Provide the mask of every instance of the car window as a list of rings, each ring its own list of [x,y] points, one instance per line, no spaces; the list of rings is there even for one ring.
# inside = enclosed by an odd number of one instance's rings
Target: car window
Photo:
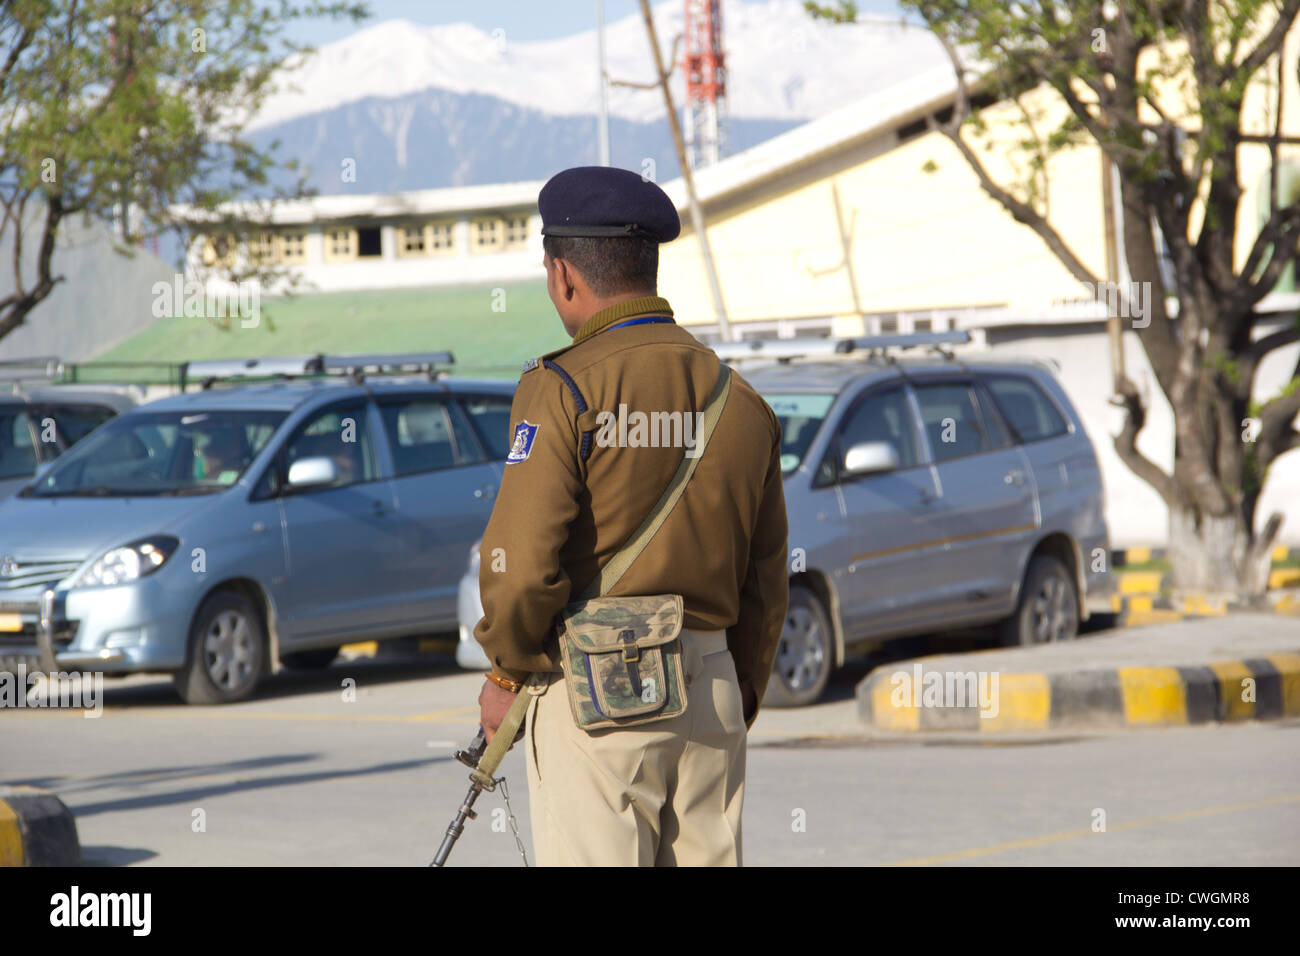
[[[1068,431],[1068,425],[1053,403],[1034,382],[1023,376],[1006,375],[1002,376],[987,376],[985,380],[999,408],[1021,440],[1027,442],[1041,440],[1063,434]]]
[[[100,425],[115,417],[117,411],[106,406],[90,404],[78,404],[76,405],[43,405],[39,411],[40,417],[53,419],[59,440],[65,448],[75,444]],[[57,445],[52,445],[50,451],[56,456],[61,449]]]
[[[15,405],[0,406],[0,480],[31,476],[35,472],[37,465],[36,449],[33,443],[30,417],[23,407]]]
[[[853,445],[871,442],[883,442],[891,445],[898,455],[900,468],[908,468],[919,464],[913,419],[905,394],[901,388],[890,389],[873,393],[857,403],[845,417],[837,431],[838,463],[842,465],[844,456]]]
[[[993,447],[980,418],[969,386],[961,381],[948,383],[920,384],[914,386],[933,458],[939,463],[988,450]]]
[[[283,413],[255,411],[168,412],[135,412],[113,418],[63,454],[31,490],[36,497],[77,496],[131,496],[201,494],[220,491],[236,482],[284,419]]]
[[[975,392],[979,408],[981,420],[984,424],[991,445],[995,448],[1003,448],[1012,445],[1014,441],[994,401],[982,385],[976,385]]]
[[[512,399],[508,396],[475,396],[462,399],[461,404],[467,414],[484,446],[495,460],[503,460],[507,457],[512,441],[512,431],[510,417]]]
[[[798,467],[826,416],[834,400],[833,395],[819,393],[807,394],[781,393],[767,393],[762,396],[772,409],[781,428],[781,450],[780,465],[783,474],[788,474]]]
[[[338,472],[338,479],[330,487],[341,487],[374,479],[379,475],[366,405],[362,404],[331,406],[318,412],[301,427],[287,445],[285,451],[285,475],[294,462],[308,458],[325,457],[333,460]]]
[[[409,400],[386,400],[380,407],[394,462],[395,474],[401,476],[452,467],[473,457],[459,452],[458,447],[463,438],[455,435],[448,409],[443,400],[437,398],[417,397]]]

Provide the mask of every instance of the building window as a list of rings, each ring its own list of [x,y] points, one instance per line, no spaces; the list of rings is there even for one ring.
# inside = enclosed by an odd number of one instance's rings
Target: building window
[[[399,229],[398,251],[401,256],[418,256],[426,254],[426,247],[425,226],[404,226]]]
[[[434,222],[427,227],[429,248],[432,253],[444,253],[452,251],[455,245],[455,239],[454,234],[455,222]]]
[[[274,264],[277,260],[276,237],[274,233],[268,232],[262,232],[253,235],[249,240],[248,247],[249,259],[256,264]]]
[[[337,261],[353,259],[357,256],[357,231],[350,228],[335,228],[326,230],[324,234],[325,244],[325,257],[327,261]]]
[[[503,241],[503,219],[477,219],[470,224],[473,238],[473,247],[475,252],[491,252],[501,250]]]
[[[306,237],[304,232],[286,232],[278,236],[279,244],[278,257],[281,264],[302,264],[306,262]]]
[[[899,329],[898,319],[895,315],[890,317],[883,317],[879,319],[879,334],[890,334],[897,333]]]
[[[529,236],[529,219],[526,215],[519,217],[509,217],[504,220],[504,246],[508,249],[516,249],[526,247]]]
[[[913,323],[913,332],[928,332],[932,331],[932,320],[928,318],[916,318]]]
[[[357,256],[362,257],[380,257],[382,253],[381,232],[380,227],[365,227],[357,230]]]

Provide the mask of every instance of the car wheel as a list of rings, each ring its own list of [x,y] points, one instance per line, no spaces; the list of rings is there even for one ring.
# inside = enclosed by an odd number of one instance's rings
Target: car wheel
[[[773,667],[763,702],[765,706],[804,706],[814,703],[823,693],[829,678],[834,658],[834,638],[829,618],[821,601],[810,589],[797,585],[790,587],[788,608]]]
[[[1003,622],[1001,630],[1002,644],[1010,646],[1025,646],[1071,640],[1077,635],[1079,623],[1078,599],[1075,583],[1063,562],[1049,555],[1039,555],[1029,562],[1016,613]]]
[[[246,597],[234,591],[219,591],[205,599],[194,619],[189,641],[186,666],[173,677],[178,692],[187,704],[214,704],[232,702],[248,698],[262,674],[265,647],[264,632],[258,611]]]
[[[300,671],[311,671],[322,670],[330,666],[338,655],[339,647],[307,650],[280,655],[280,661],[288,668]]]

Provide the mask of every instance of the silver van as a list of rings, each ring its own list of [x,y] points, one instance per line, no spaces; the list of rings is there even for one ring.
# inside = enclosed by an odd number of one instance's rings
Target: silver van
[[[819,699],[831,673],[853,652],[893,638],[995,624],[1004,643],[1025,644],[1072,639],[1088,615],[1088,595],[1109,590],[1108,541],[1099,464],[1082,422],[1048,365],[1035,361],[964,357],[960,360],[939,347],[967,340],[966,332],[835,340],[746,342],[715,347],[767,399],[782,425],[782,461],[789,526],[790,602],[767,699],[772,704],[803,705]],[[476,552],[460,589],[461,663],[473,667],[483,660],[471,635],[479,607]],[[929,345],[937,353],[916,358],[897,356],[894,350]]]

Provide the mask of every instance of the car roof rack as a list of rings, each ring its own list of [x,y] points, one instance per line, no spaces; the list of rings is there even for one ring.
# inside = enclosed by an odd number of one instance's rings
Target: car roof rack
[[[721,360],[729,362],[750,359],[785,362],[798,358],[829,358],[866,353],[868,358],[882,356],[889,350],[905,350],[913,348],[927,347],[939,352],[947,359],[953,359],[953,353],[942,346],[970,343],[971,336],[967,330],[940,332],[928,332],[837,338],[754,339],[749,341],[717,343],[713,347]]]
[[[205,390],[219,383],[237,383],[251,380],[288,379],[309,377],[348,376],[355,384],[362,384],[367,374],[388,375],[410,373],[426,374],[436,380],[444,366],[454,364],[454,355],[449,351],[423,353],[383,353],[348,355],[318,355],[195,361],[182,365],[182,382],[198,381]]]
[[[66,366],[62,360],[56,357],[48,356],[17,359],[0,359],[0,382],[18,387],[23,382],[40,382],[57,381],[64,375]]]

